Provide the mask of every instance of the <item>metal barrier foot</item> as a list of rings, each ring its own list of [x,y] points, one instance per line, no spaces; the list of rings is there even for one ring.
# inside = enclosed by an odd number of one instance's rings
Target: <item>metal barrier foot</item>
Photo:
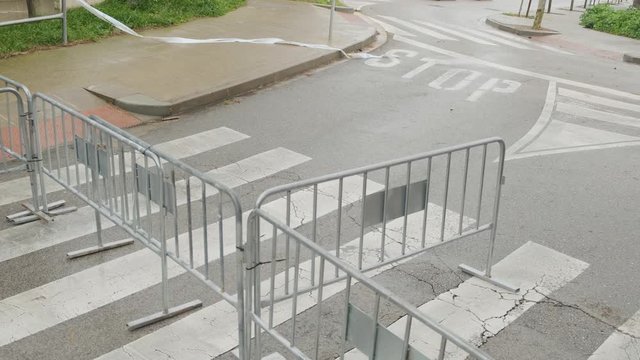
[[[113,249],[132,244],[134,243],[134,239],[125,239],[102,244],[104,245],[98,245],[83,249],[67,253],[67,258],[72,259],[84,256],[93,254],[104,251]]]
[[[502,288],[508,291],[513,292],[519,292],[519,287],[514,286],[506,282],[500,280],[493,277],[487,276],[485,272],[479,270],[464,264],[459,265],[459,267],[462,271],[466,273],[481,279],[494,285]]]
[[[202,307],[203,303],[199,300],[195,300],[175,307],[169,308],[166,312],[162,311],[137,320],[131,321],[127,325],[128,330],[132,331],[151,324],[170,318],[197,308]]]
[[[48,212],[44,212],[42,206],[36,211],[30,204],[24,203],[21,205],[27,209],[26,210],[6,216],[7,220],[16,225],[18,225],[34,221],[41,220],[48,222],[53,221],[53,216],[61,215],[78,210],[73,206],[65,207],[65,200],[60,200],[48,204]]]

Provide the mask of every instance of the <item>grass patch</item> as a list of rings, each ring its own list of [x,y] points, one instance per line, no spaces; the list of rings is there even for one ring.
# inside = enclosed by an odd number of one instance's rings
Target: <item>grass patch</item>
[[[177,25],[198,17],[211,17],[220,16],[241,6],[245,0],[106,0],[95,7],[137,30]],[[36,49],[57,46],[61,46],[61,22],[56,19],[42,22],[0,27],[0,58],[7,57]],[[68,11],[68,38],[70,43],[78,43],[92,41],[113,35],[116,31],[113,27],[81,8],[75,8]]]
[[[640,39],[640,8],[631,7],[627,9],[620,10],[616,10],[609,5],[605,4],[600,4],[586,10],[582,15],[580,19],[580,24],[586,28],[637,39]]]

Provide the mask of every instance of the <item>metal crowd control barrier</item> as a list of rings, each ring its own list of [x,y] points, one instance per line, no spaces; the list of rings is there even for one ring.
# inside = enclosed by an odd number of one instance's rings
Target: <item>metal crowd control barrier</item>
[[[236,254],[236,261],[225,264],[225,256],[243,250],[242,229],[242,212],[238,196],[229,188],[196,169],[157,150],[143,141],[97,117],[87,117],[43,94],[34,94],[34,103],[45,130],[43,140],[46,150],[42,168],[43,172],[94,209],[98,236],[98,245],[68,255],[76,257],[128,244],[130,240],[106,244],[101,241],[101,217],[105,217],[160,256],[162,275],[162,311],[128,324],[129,329],[135,329],[201,306],[200,300],[169,308],[168,278],[187,272],[193,275],[238,309],[239,323],[243,324],[244,292],[242,253]],[[240,348],[243,352],[244,328],[239,326]],[[236,295],[231,292],[234,288],[227,285],[234,277]]]
[[[31,194],[31,203],[22,203],[27,210],[6,216],[7,219],[15,224],[20,224],[40,219],[51,222],[53,216],[70,212],[76,209],[72,207],[64,207],[65,201],[61,200],[48,204],[44,180],[41,171],[41,156],[38,125],[34,118],[33,113],[32,95],[27,87],[10,79],[0,76],[0,172],[7,172],[24,169],[28,172]]]
[[[60,0],[60,13],[49,15],[33,17],[29,17],[24,19],[0,22],[0,26],[6,26],[22,24],[50,20],[60,19],[62,27],[62,40],[65,45],[68,43],[67,26],[67,0]],[[31,10],[28,11],[31,12]],[[28,15],[31,16],[31,14]]]
[[[296,358],[326,358],[338,352],[343,359],[346,344],[353,345],[371,359],[413,359],[442,358],[453,346],[472,358],[489,359],[487,355],[448,331],[412,306],[368,277],[437,246],[459,239],[488,237],[488,253],[484,272],[462,264],[461,270],[509,290],[517,291],[516,287],[502,282],[491,275],[504,163],[505,144],[500,138],[491,138],[423,154],[273,188],[262,194],[248,220],[247,266],[247,281],[253,285],[247,296],[247,328],[253,328],[253,339],[245,339],[249,353],[256,359],[265,354],[261,339],[265,333],[275,348],[283,347]],[[381,322],[383,309],[381,299],[410,317],[403,332],[391,331]],[[430,352],[413,343],[412,334],[429,329],[440,336],[439,348]],[[352,301],[355,281],[375,298],[372,311],[364,311]],[[330,329],[327,334],[342,333],[342,344],[337,348],[320,334]],[[262,208],[264,203],[274,197],[286,199],[282,208]],[[328,308],[342,311],[342,318],[326,320],[323,311]],[[312,198],[297,203],[292,200],[301,191],[311,192]],[[333,201],[333,206],[319,201],[319,197]],[[305,218],[306,224],[297,221]]]

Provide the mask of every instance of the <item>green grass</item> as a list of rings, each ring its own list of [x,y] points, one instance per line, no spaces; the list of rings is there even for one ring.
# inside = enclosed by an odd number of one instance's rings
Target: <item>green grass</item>
[[[600,4],[586,10],[580,18],[580,24],[587,28],[609,33],[637,39],[640,39],[640,8],[635,8],[631,7],[627,9],[617,10],[606,4]]]
[[[197,17],[209,17],[220,16],[241,6],[245,0],[106,0],[95,7],[137,30],[170,26],[186,22]],[[0,27],[0,58],[47,47],[60,46],[61,42],[61,22],[56,19],[42,22]],[[116,32],[113,27],[81,8],[76,8],[68,10],[68,38],[70,43],[75,43],[92,41],[112,35]]]

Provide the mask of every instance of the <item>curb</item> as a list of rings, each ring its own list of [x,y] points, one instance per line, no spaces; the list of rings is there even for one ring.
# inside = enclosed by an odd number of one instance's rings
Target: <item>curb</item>
[[[335,8],[336,12],[340,12],[352,14],[356,11],[356,9],[352,7],[344,6],[336,6]],[[315,6],[328,9],[331,9],[331,5],[319,4],[314,4]]]
[[[363,50],[368,53],[374,51],[380,48],[384,45],[390,40],[394,38],[394,34],[387,31],[378,23],[372,20],[367,16],[361,13],[354,14],[359,17],[370,25],[375,28],[378,36],[375,36],[374,40]]]
[[[623,61],[626,62],[640,65],[640,53],[627,53],[623,54]]]
[[[521,27],[523,25],[518,25],[506,24],[490,18],[486,18],[485,22],[489,25],[500,30],[522,36],[540,36],[555,35],[560,33],[553,30],[548,29],[538,30],[529,29]]]
[[[343,57],[340,52],[334,51],[281,70],[219,89],[213,89],[209,92],[192,96],[172,103],[157,100],[148,96],[126,89],[110,86],[88,86],[86,90],[109,103],[113,104],[124,110],[138,114],[165,117],[178,114],[204,106],[212,105],[234,97],[242,95],[265,86],[271,85],[313,69],[326,65]],[[365,39],[342,49],[348,53],[362,49],[375,42],[378,32],[375,30]]]

